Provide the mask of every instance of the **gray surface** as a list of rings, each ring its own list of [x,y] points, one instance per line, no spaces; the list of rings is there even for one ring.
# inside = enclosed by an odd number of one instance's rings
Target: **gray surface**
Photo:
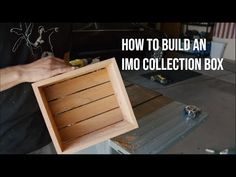
[[[203,71],[197,71],[200,73],[207,76],[210,76],[210,78],[214,78],[222,81],[228,82],[234,84],[235,84],[235,73],[234,73],[230,71],[222,70],[224,71],[219,70],[221,71],[207,71],[201,70]]]
[[[204,71],[204,75],[190,79],[165,87],[155,82],[153,82],[139,75],[147,72],[143,71],[122,71],[123,78],[127,79],[129,81],[143,86],[157,91],[161,93],[165,96],[172,98],[174,100],[187,104],[193,104],[198,106],[204,111],[208,113],[208,117],[206,122],[196,129],[190,134],[167,151],[165,152],[170,154],[174,153],[197,154],[205,154],[205,148],[212,148],[217,150],[221,150],[228,148],[235,147],[235,73],[227,71],[215,72],[210,72]],[[232,77],[228,77],[228,79],[222,80],[222,74],[229,75],[228,76],[232,75]]]
[[[192,120],[186,120],[183,115],[183,110],[186,105],[179,102],[174,101],[167,105],[138,120],[139,128],[118,137],[118,141],[122,144],[125,142],[126,146],[122,146],[125,150],[131,154],[155,154],[163,152],[174,144],[179,140],[185,136],[204,120],[206,119],[207,115],[204,111],[196,119]],[[116,139],[111,141],[116,143]],[[111,146],[115,149],[118,148]],[[122,152],[119,148],[118,150]]]
[[[111,149],[109,145],[109,141],[106,141],[99,143],[95,145],[84,149],[73,154],[112,154]],[[33,152],[29,153],[30,155],[45,154],[57,154],[57,153],[53,144],[54,143],[51,143],[46,146],[44,146],[44,147]]]
[[[223,63],[224,70],[230,71],[235,73],[236,71],[236,65],[235,61],[233,61],[229,59],[225,59],[224,58]]]
[[[74,154],[111,154],[111,150],[108,144],[108,141],[104,141],[104,142],[99,143],[95,145],[82,150]]]

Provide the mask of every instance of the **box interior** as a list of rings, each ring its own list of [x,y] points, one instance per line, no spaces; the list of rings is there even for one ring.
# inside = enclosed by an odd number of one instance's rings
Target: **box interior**
[[[60,143],[62,150],[66,148],[68,144],[73,143],[73,141],[78,141],[81,137],[86,138],[86,135],[92,134],[101,130],[105,130],[109,126],[113,126],[117,123],[123,123],[124,117],[117,101],[111,81],[110,81],[108,72],[106,68],[102,68],[102,69],[72,78],[68,80],[62,81],[57,82],[51,85],[43,86],[40,88],[42,93],[43,93],[49,109],[52,118],[51,121],[54,121],[58,132],[60,137]]]

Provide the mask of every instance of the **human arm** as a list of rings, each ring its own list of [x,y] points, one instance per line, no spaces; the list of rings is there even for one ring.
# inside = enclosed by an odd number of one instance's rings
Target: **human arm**
[[[65,62],[61,59],[51,56],[47,56],[49,57],[42,58],[36,61],[29,64],[13,66],[0,69],[0,91],[3,91],[21,83],[28,82],[34,82],[54,76],[59,74],[73,70],[74,68],[70,66],[65,64]]]

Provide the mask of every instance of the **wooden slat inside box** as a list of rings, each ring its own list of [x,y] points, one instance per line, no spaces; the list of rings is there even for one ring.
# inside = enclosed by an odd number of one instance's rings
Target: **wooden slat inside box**
[[[115,60],[114,58],[94,64],[63,74],[41,81],[32,84],[35,94],[48,129],[55,147],[58,153],[72,153],[127,132],[138,127],[134,114]]]

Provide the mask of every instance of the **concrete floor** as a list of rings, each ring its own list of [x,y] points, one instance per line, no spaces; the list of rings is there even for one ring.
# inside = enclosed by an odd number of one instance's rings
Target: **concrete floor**
[[[155,82],[153,82],[141,76],[146,71],[122,71],[122,75],[124,79],[143,86],[157,91],[170,98],[183,103],[196,105],[209,114],[207,120],[189,134],[183,139],[169,149],[166,153],[171,154],[206,154],[205,149],[208,148],[218,150],[235,147],[235,71],[229,71],[225,70],[223,71],[201,71],[203,75],[193,78],[165,87]]]

